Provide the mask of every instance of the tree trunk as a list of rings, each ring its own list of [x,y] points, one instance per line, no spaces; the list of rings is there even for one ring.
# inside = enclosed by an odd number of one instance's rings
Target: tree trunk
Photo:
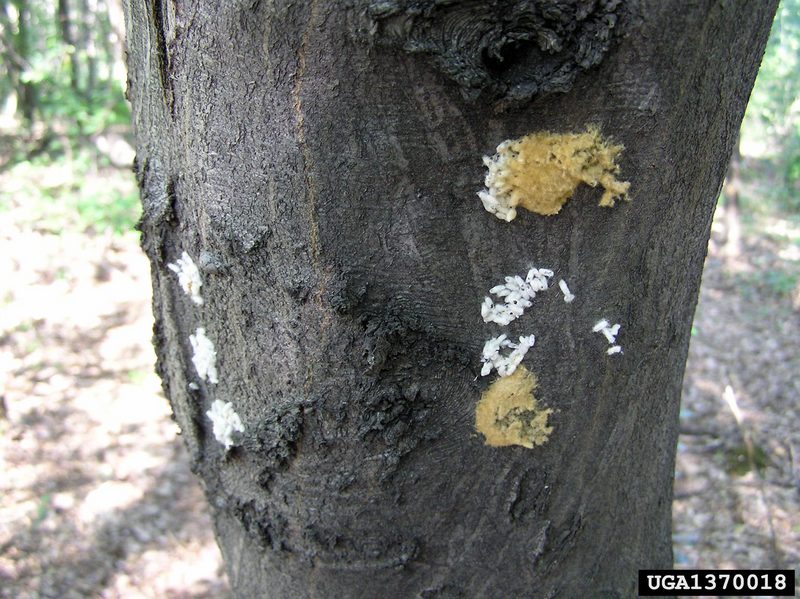
[[[143,197],[142,240],[152,265],[158,371],[211,506],[232,589],[240,597],[626,597],[635,595],[637,569],[671,567],[671,492],[682,376],[713,208],[769,31],[776,1],[585,1],[346,2],[126,0],[131,99],[138,143],[136,170]],[[617,159],[631,199],[611,209],[596,206],[600,192],[583,185],[556,217],[522,212],[510,223],[489,215],[476,195],[486,176],[481,156],[493,154],[498,143],[536,131],[581,132],[592,124],[625,148]],[[523,363],[537,378],[536,398],[549,412],[550,438],[539,447],[489,447],[475,430],[476,404],[496,376],[480,377],[483,343],[504,331],[537,336]],[[555,285],[509,328],[485,323],[478,313],[489,288],[534,266],[551,268],[569,283],[577,299],[567,305]],[[206,414],[215,400],[229,402],[244,424],[226,451]],[[216,349],[217,384],[200,379],[189,336],[201,326]],[[202,306],[183,293],[172,268],[185,250],[200,267]],[[591,330],[602,317],[620,325],[621,354],[607,355],[604,336]]]
[[[22,80],[22,71],[29,66],[31,56],[30,19],[30,9],[27,0],[13,0],[13,4],[17,12],[17,30],[14,40],[14,50],[18,59],[19,69],[17,93],[18,103],[18,109],[21,113],[26,123],[30,124],[34,120],[36,108],[38,104],[36,87],[34,83]]]
[[[85,58],[86,74],[83,90],[84,97],[91,99],[96,90],[97,76],[97,52],[95,39],[98,34],[97,27],[97,10],[94,2],[90,3],[89,0],[79,0],[78,5],[78,10],[80,17],[79,35],[82,54]]]
[[[58,0],[57,8],[58,24],[61,38],[65,45],[71,48],[69,55],[70,67],[70,86],[77,93],[80,79],[80,67],[74,33],[74,24],[70,16],[70,9],[68,0]]]
[[[110,8],[105,0],[97,0],[94,5],[95,11],[94,16],[94,20],[97,32],[96,34],[98,54],[102,57],[96,62],[103,66],[100,78],[103,84],[103,87],[112,92],[116,87],[116,83],[114,79],[114,67],[121,55],[114,41],[114,34],[110,20]]]
[[[740,257],[742,252],[740,212],[741,204],[740,200],[741,178],[741,165],[742,159],[739,136],[735,140],[726,175],[723,188],[724,204],[725,239],[723,250],[723,254],[729,261]]]

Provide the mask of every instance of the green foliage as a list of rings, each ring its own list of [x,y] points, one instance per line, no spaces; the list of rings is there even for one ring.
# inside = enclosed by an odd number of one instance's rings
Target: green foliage
[[[774,187],[765,199],[774,203],[777,209],[791,213],[800,213],[800,79],[797,75],[800,70],[800,0],[782,0],[776,15],[770,37],[743,124],[742,137],[744,141],[755,141],[764,148],[763,157],[771,162],[768,174],[773,178]]]
[[[61,122],[65,124],[68,137],[73,138],[87,137],[103,131],[114,125],[128,123],[130,118],[128,107],[124,100],[121,90],[113,88],[97,90],[87,98],[75,93],[71,88],[62,86],[55,82],[46,81],[49,92],[45,99],[41,101],[39,106],[43,119],[53,122]]]
[[[779,269],[772,269],[765,272],[763,276],[763,282],[767,289],[773,294],[780,297],[786,297],[791,295],[798,283],[798,274],[789,270]]]
[[[30,227],[58,234],[79,231],[88,233],[110,231],[118,234],[132,231],[140,215],[138,195],[130,171],[110,168],[109,161],[94,145],[100,135],[122,138],[131,118],[122,88],[121,42],[111,27],[106,2],[87,3],[76,0],[12,0],[0,3],[0,106],[8,99],[16,100],[16,128],[0,132],[0,211],[14,211],[13,220]]]
[[[751,447],[744,445],[740,445],[726,450],[725,455],[726,469],[728,473],[737,476],[743,476],[754,470],[762,476],[769,462],[768,455],[764,449],[756,444]]]
[[[51,493],[45,493],[41,498],[31,519],[31,523],[33,527],[38,527],[47,517],[51,509],[52,497]]]
[[[22,100],[26,87],[32,94],[34,119],[58,130],[72,139],[90,136],[111,126],[129,123],[129,110],[123,96],[122,83],[115,76],[120,58],[114,54],[113,34],[107,13],[96,8],[106,6],[101,2],[93,9],[85,3],[66,0],[70,17],[67,27],[74,39],[74,45],[65,41],[63,26],[56,11],[57,3],[50,0],[17,0],[11,3],[0,3],[0,50],[4,49],[14,60],[0,61],[0,102],[16,94],[18,113],[24,109]]]
[[[129,172],[117,169],[98,169],[94,155],[90,150],[85,149],[71,159],[64,157],[55,160],[45,155],[34,160],[19,162],[3,174],[3,180],[7,182],[0,198],[0,210],[15,210],[15,221],[56,234],[67,232],[101,233],[108,231],[117,234],[132,232],[141,214],[141,208],[135,184]]]
[[[797,268],[793,268],[787,264],[782,267],[773,267],[757,273],[740,273],[734,277],[734,282],[743,296],[747,297],[756,292],[761,296],[771,296],[777,299],[783,299],[790,298],[800,282],[800,273]]]
[[[128,381],[132,384],[138,385],[142,385],[150,375],[150,371],[143,369],[132,369],[127,372],[127,377]]]
[[[789,210],[794,213],[800,214],[800,123],[798,123],[789,138],[784,153],[784,162],[786,194],[786,203]]]
[[[23,74],[24,81],[36,84],[39,94],[37,107],[41,119],[46,122],[64,124],[67,136],[72,139],[89,136],[103,131],[114,125],[127,124],[130,118],[129,109],[119,84],[115,81],[104,81],[102,86],[87,92],[81,91],[71,87],[69,73],[64,66],[69,64],[65,57],[65,46],[55,41],[53,49],[34,58],[30,69]]]
[[[779,137],[791,132],[796,133],[798,112],[797,100],[800,95],[800,78],[796,77],[800,66],[800,0],[782,0],[775,17],[769,40],[747,111],[747,120],[758,119],[768,132]],[[791,123],[786,122],[787,117],[791,117]]]
[[[75,197],[75,207],[79,221],[83,224],[85,229],[92,229],[96,231],[110,230],[115,233],[120,234],[132,231],[141,214],[138,194],[123,194],[117,191],[112,195],[96,193]]]

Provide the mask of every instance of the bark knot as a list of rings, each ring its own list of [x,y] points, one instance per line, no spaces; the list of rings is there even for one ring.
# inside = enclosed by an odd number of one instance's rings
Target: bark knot
[[[430,56],[439,69],[460,85],[466,96],[474,98],[484,93],[499,100],[526,101],[539,94],[568,91],[578,74],[600,63],[609,48],[613,29],[616,25],[618,0],[479,0],[371,0],[366,14],[371,21],[369,29],[378,43]]]

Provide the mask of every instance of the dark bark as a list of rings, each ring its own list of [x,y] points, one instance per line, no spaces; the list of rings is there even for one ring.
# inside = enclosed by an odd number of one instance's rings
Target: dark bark
[[[713,208],[777,2],[718,1],[499,2],[508,18],[495,18],[473,2],[130,1],[126,1],[131,97],[138,143],[136,169],[143,195],[142,243],[152,263],[158,370],[210,503],[232,586],[240,597],[525,597],[634,596],[637,569],[671,566],[671,493],[681,380]],[[524,213],[508,224],[484,212],[476,195],[485,177],[481,157],[503,140],[535,131],[579,131],[592,122],[624,146],[621,177],[631,182],[631,202],[609,210],[596,207],[599,191],[581,187],[557,217]],[[527,328],[509,326],[511,333],[535,332],[538,340],[524,362],[539,378],[537,398],[553,410],[550,442],[536,449],[487,447],[473,429],[475,405],[488,380],[479,377],[482,343],[499,331],[481,321],[479,306],[490,286],[533,265],[551,267],[571,283],[578,298],[567,308],[556,291],[537,298]],[[205,412],[215,398],[232,402],[246,429],[228,455],[214,438]],[[220,384],[202,384],[193,368],[188,336],[202,325],[217,347]],[[167,268],[185,249],[203,269],[205,305],[193,305]],[[609,357],[591,326],[603,316],[622,324],[624,355]]]

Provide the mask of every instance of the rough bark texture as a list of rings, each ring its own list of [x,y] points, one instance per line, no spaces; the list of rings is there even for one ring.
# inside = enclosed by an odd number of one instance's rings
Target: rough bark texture
[[[138,140],[136,169],[143,198],[142,243],[152,262],[159,374],[212,507],[232,587],[239,597],[632,597],[638,568],[671,566],[671,487],[681,381],[712,212],[729,155],[760,60],[776,2],[639,0],[623,3],[575,0],[472,2],[427,1],[127,0],[130,97]],[[481,159],[501,141],[539,130],[580,131],[589,123],[625,145],[621,177],[631,182],[631,202],[609,210],[596,207],[598,190],[581,188],[557,217],[523,213],[508,224],[484,212],[476,196],[485,175]],[[508,326],[510,334],[536,333],[537,341],[524,363],[538,378],[537,400],[553,410],[550,442],[534,449],[487,447],[473,429],[475,406],[490,377],[478,378],[482,343],[500,330],[482,322],[479,306],[489,287],[533,265],[550,267],[569,280],[578,299],[567,306],[555,290],[538,298],[529,318]],[[227,455],[204,414],[214,399],[232,401],[246,431]],[[201,384],[192,365],[189,335],[201,325],[216,345],[220,384]],[[186,249],[203,269],[205,305],[197,307],[182,293],[168,267]],[[605,356],[605,341],[590,329],[603,316],[621,324],[624,355]]]

